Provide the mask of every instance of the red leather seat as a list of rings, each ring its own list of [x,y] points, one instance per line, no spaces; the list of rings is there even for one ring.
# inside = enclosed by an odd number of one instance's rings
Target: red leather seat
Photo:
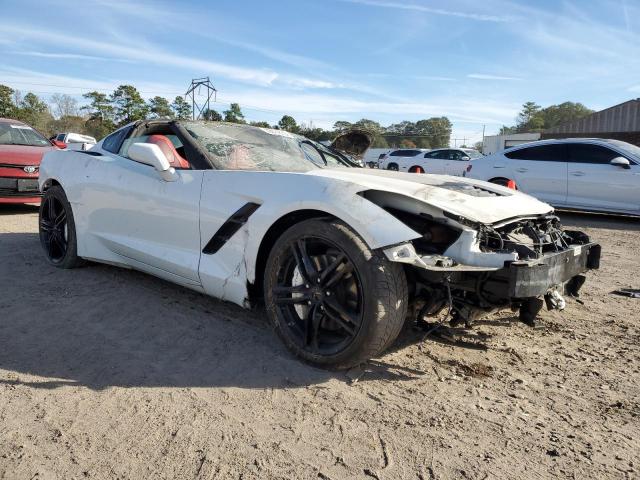
[[[154,144],[158,146],[167,158],[171,166],[175,168],[190,168],[189,162],[178,153],[170,139],[164,135],[155,134],[148,137],[146,143]]]

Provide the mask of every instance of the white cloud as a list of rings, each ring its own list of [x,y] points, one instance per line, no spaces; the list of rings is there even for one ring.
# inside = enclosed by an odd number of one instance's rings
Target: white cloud
[[[127,82],[120,80],[96,80],[52,74],[26,69],[4,66],[0,66],[0,77],[3,83],[17,90],[30,91],[41,94],[63,93],[76,96],[80,96],[84,93],[95,90],[105,93],[110,93],[119,85]],[[146,97],[161,95],[171,97],[184,94],[183,88],[168,84],[145,82],[134,82],[137,89]]]
[[[522,80],[518,77],[507,76],[503,76],[487,74],[472,73],[467,75],[467,78],[485,80],[496,80],[503,81]]]
[[[447,116],[453,121],[482,124],[500,125],[511,122],[517,113],[520,106],[514,103],[502,103],[490,101],[481,101],[456,97],[442,97],[429,102],[424,100],[389,102],[391,101],[369,101],[348,97],[317,93],[276,92],[256,90],[244,90],[240,91],[229,91],[218,97],[221,102],[237,102],[246,108],[275,113],[309,116],[314,118],[318,116],[330,116],[334,121],[346,117],[355,117],[369,116],[374,118],[391,117],[398,119],[415,119],[436,116]]]
[[[341,0],[345,2],[377,7],[416,11],[427,13],[464,18],[480,21],[497,22],[507,22],[516,20],[516,17],[508,15],[491,15],[479,13],[448,10],[430,7],[422,5],[392,2],[388,1],[370,0]]]
[[[221,77],[253,85],[266,86],[277,84],[298,88],[343,88],[339,85],[326,80],[309,78],[279,73],[270,69],[260,69],[248,68],[181,55],[172,53],[152,47],[138,48],[58,33],[43,31],[35,28],[0,25],[0,32],[11,35],[20,34],[22,38],[26,38],[68,48],[81,48],[92,53],[97,53],[108,56],[111,60],[130,61],[181,68]]]
[[[60,59],[79,60],[106,61],[124,61],[121,59],[117,59],[90,55],[70,53],[57,53],[34,51],[16,51],[10,53],[25,56],[30,56],[42,58]]]

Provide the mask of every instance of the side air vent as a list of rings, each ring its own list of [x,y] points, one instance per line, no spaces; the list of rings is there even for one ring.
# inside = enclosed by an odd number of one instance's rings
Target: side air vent
[[[238,210],[228,219],[224,223],[206,245],[202,252],[209,255],[215,254],[248,220],[251,215],[261,206],[255,203],[249,202],[243,206]]]

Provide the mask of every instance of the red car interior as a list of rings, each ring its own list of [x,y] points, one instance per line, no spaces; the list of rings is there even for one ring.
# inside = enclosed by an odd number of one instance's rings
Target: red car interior
[[[175,168],[189,169],[190,165],[188,161],[178,153],[170,139],[164,135],[156,134],[148,136],[146,143],[157,144],[167,158],[171,166]]]

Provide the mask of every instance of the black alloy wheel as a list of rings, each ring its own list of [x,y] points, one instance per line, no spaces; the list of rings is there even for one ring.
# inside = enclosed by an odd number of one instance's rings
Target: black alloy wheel
[[[326,218],[306,220],[292,226],[282,234],[269,254],[264,275],[264,295],[267,312],[276,331],[287,347],[297,356],[314,365],[335,368],[348,368],[361,363],[381,353],[396,339],[404,323],[407,309],[407,281],[402,265],[389,261],[380,251],[372,251],[352,229],[338,220]]]
[[[351,343],[357,334],[362,322],[363,307],[362,302],[362,284],[351,261],[341,249],[325,239],[310,237],[302,237],[289,245],[290,255],[282,265],[278,275],[278,282],[273,289],[274,301],[291,335],[301,347],[313,354],[330,355],[340,352]]]
[[[71,206],[62,187],[54,184],[45,191],[39,211],[39,234],[41,243],[47,259],[53,265],[60,268],[73,268],[84,264],[84,260],[77,256],[77,242],[74,217]]]
[[[45,197],[42,202],[40,220],[40,228],[42,243],[49,260],[53,263],[60,263],[66,256],[68,244],[68,236],[67,217],[66,210],[61,200],[55,196],[51,195]]]

